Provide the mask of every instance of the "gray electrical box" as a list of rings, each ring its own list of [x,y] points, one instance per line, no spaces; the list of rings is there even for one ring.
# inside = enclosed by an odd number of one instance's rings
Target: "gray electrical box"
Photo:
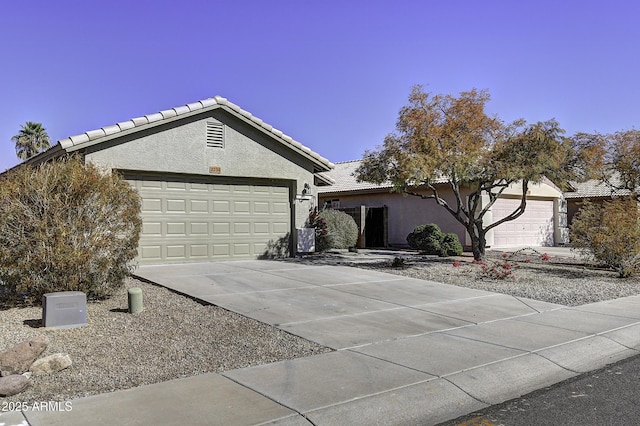
[[[313,253],[315,250],[315,228],[297,228],[297,253]]]
[[[83,292],[75,291],[48,293],[43,295],[43,311],[42,322],[44,327],[59,328],[70,328],[83,326],[87,324],[86,300],[86,296]]]

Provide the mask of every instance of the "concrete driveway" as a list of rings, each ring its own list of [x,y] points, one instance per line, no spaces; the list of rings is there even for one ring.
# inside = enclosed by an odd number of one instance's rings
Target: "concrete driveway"
[[[139,277],[277,327],[334,349],[346,349],[411,336],[452,329],[485,322],[521,316],[561,308],[559,305],[437,283],[352,267],[323,265],[319,266],[269,261],[235,261],[229,262],[151,266],[141,267],[136,273]]]
[[[337,350],[330,353],[225,372],[223,376],[288,410],[286,414],[260,420],[282,424],[341,424],[394,424],[409,423],[434,424],[507,400],[638,353],[640,346],[640,296],[574,308],[344,266],[314,265],[272,261],[234,261],[230,262],[152,266],[141,267],[136,273],[139,277],[269,324]],[[239,411],[235,408],[238,424],[245,424],[241,417],[251,412],[251,407]]]

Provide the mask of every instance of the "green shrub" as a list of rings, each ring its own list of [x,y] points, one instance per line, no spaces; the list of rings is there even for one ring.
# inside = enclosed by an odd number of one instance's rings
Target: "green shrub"
[[[463,248],[456,233],[448,233],[444,235],[441,244],[441,256],[458,256],[462,254]]]
[[[329,249],[344,249],[355,246],[359,235],[359,231],[354,219],[350,216],[342,211],[330,209],[321,210],[317,215],[318,219],[322,220],[326,225],[326,233],[321,237],[321,241],[316,240],[316,251],[323,251]]]
[[[428,254],[440,254],[441,242],[444,237],[444,235],[439,227],[435,224],[418,225],[407,237],[407,241],[410,247],[420,250]]]
[[[616,199],[605,202],[601,205],[587,202],[573,220],[570,230],[570,239],[572,247],[581,252],[582,256],[594,260],[614,269],[618,272],[619,277],[629,277],[636,274],[640,269],[640,213],[636,199]]]
[[[0,302],[12,305],[41,303],[42,295],[49,292],[68,291],[83,291],[89,300],[106,298],[124,284],[124,279],[131,271],[136,254],[141,225],[139,197],[126,181],[114,174],[103,173],[94,166],[86,165],[77,157],[44,164],[36,168],[23,166],[0,177]]]
[[[421,251],[427,254],[443,256],[461,255],[462,251],[462,247],[456,234],[452,233],[444,234],[441,230],[438,225],[434,224],[418,225],[407,237],[407,241],[410,247]]]

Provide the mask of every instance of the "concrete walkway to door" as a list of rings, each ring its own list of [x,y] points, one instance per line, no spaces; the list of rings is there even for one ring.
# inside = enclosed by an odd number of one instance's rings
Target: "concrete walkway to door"
[[[435,424],[487,407],[639,353],[640,347],[640,296],[570,308],[553,304],[350,267],[270,261],[235,261],[228,262],[151,266],[143,266],[135,273],[140,277],[210,303],[215,304],[335,349],[334,352],[259,366],[187,378],[74,401],[73,412],[28,415],[29,424],[88,424],[117,419],[117,424],[209,424],[246,425],[255,424],[308,425]]]

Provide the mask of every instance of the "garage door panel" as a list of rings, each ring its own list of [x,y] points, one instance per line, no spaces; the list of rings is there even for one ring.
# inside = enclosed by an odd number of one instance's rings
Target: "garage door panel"
[[[178,223],[167,223],[167,229],[166,231],[167,235],[171,235],[186,236],[186,225],[183,221]]]
[[[246,222],[242,223],[234,223],[233,229],[234,235],[249,235],[250,233],[250,223]]]
[[[255,222],[254,225],[254,234],[269,234],[270,232],[270,227],[268,222]]]
[[[179,179],[168,181],[132,177],[128,180],[138,191],[142,199],[142,215],[143,223],[139,247],[139,263],[180,262],[255,257],[263,253],[268,246],[269,241],[276,241],[289,233],[291,228],[290,220],[291,208],[288,187],[253,184],[242,184],[192,181]]]
[[[228,244],[214,244],[212,245],[213,251],[212,256],[215,257],[221,257],[225,258],[229,257],[230,253],[230,244],[226,243]]]
[[[166,182],[166,188],[169,190],[178,190],[186,191],[187,189],[187,183],[185,182],[177,182],[170,181]]]
[[[169,259],[174,259],[174,260],[178,259],[182,260],[187,258],[186,253],[186,245],[167,245],[166,250],[167,248],[166,257]]]
[[[249,243],[234,243],[233,245],[234,255],[242,257],[250,255],[250,250],[251,244]]]
[[[191,244],[189,247],[189,257],[192,259],[206,259],[209,257],[209,253],[208,246],[207,244]]]
[[[140,245],[139,250],[139,256],[141,262],[146,261],[153,261],[162,259],[162,246],[158,244],[159,245],[148,245]]]
[[[190,212],[199,213],[208,213],[209,211],[209,202],[206,200],[192,200],[194,199],[190,200]]]
[[[214,222],[213,225],[213,235],[222,236],[226,235],[230,235],[230,232],[231,226],[229,222]]]
[[[197,191],[209,192],[210,190],[209,185],[202,183],[190,183],[189,185],[189,189],[190,191],[199,192]]]
[[[191,222],[190,225],[190,235],[197,236],[209,236],[209,224],[205,222]]]
[[[288,232],[289,226],[290,225],[286,222],[274,222],[273,225],[273,233],[276,234],[284,234]]]
[[[159,198],[145,198],[147,199],[143,199],[141,209],[143,213],[146,212],[162,212],[162,200]]]
[[[157,188],[162,188],[163,181],[153,180],[141,180],[140,183],[140,187],[143,188],[152,188],[150,189]]]
[[[233,210],[235,214],[249,213],[250,211],[250,201],[234,201],[233,206]]]
[[[166,202],[166,212],[169,213],[186,213],[186,201],[183,199],[168,199]]]
[[[272,205],[272,210],[273,214],[284,214],[288,213],[289,209],[289,207],[288,203],[278,202],[273,202]]]
[[[217,200],[213,200],[213,212],[216,213],[229,213],[231,212],[230,207],[230,203],[229,201]]]
[[[269,214],[270,209],[269,208],[269,203],[267,202],[254,202],[253,205],[253,212],[257,214]]]
[[[162,223],[160,222],[145,222],[142,226],[141,235],[146,236],[158,236],[162,235]]]

